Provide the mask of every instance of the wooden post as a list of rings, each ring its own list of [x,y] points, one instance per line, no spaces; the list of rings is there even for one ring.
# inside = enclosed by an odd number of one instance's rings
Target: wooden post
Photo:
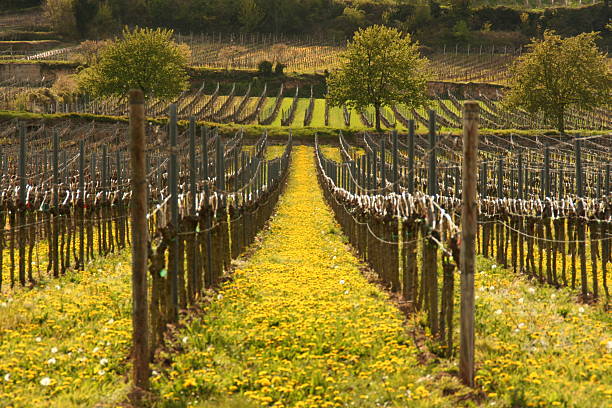
[[[392,177],[393,183],[393,191],[399,194],[399,185],[398,180],[399,182],[398,167],[398,137],[397,130],[393,130],[392,135],[392,161],[393,173]]]
[[[59,135],[56,130],[53,133],[53,205],[54,212],[53,213],[53,230],[52,234],[53,236],[52,240],[53,244],[52,258],[53,266],[53,275],[55,278],[59,277],[60,272],[59,263],[59,192]]]
[[[498,177],[497,184],[497,192],[498,198],[502,199],[504,198],[503,187],[503,158],[500,157],[498,160],[498,172],[497,179]]]
[[[19,184],[20,188],[19,193],[19,207],[18,211],[19,217],[18,219],[19,225],[18,229],[19,233],[19,278],[21,286],[25,286],[26,282],[26,226],[27,194],[26,155],[26,137],[25,126],[21,123],[19,129],[19,141],[20,145],[19,154]]]
[[[604,191],[604,195],[609,195],[612,191],[610,181],[610,176],[612,165],[608,164],[606,166],[606,173]]]
[[[216,174],[217,190],[221,191],[225,190],[225,178],[224,155],[224,145],[222,141],[220,136],[217,136],[216,145]]]
[[[204,275],[205,288],[209,288],[213,285],[212,264],[212,251],[211,238],[212,234],[210,230],[212,222],[208,207],[209,203],[209,183],[208,185],[209,176],[208,139],[208,128],[203,126],[201,135],[202,139],[202,176],[204,180],[204,195],[205,205],[203,206],[204,210],[206,237],[205,243],[206,251],[206,271]]]
[[[380,143],[380,163],[381,185],[381,189],[383,189],[383,192],[386,187],[387,181],[387,168],[386,155],[387,149],[386,144],[386,140],[383,138]]]
[[[476,178],[478,166],[478,140],[479,104],[475,102],[465,102],[463,116],[463,151],[464,155],[462,173],[462,222],[460,260],[461,279],[460,354],[460,375],[463,382],[470,387],[474,387],[474,275],[476,266],[475,259],[475,241],[477,230],[477,182]]]
[[[429,150],[430,148],[429,157],[428,184],[428,195],[433,196],[437,194],[437,176],[436,167],[437,163],[436,152],[436,117],[436,113],[434,110],[430,110],[429,113]]]
[[[79,266],[81,271],[84,271],[85,259],[85,242],[84,230],[85,226],[84,223],[86,198],[85,195],[85,176],[84,178],[85,170],[85,141],[81,139],[79,147],[79,189],[81,198],[81,202],[79,206],[80,220],[79,222],[80,226],[80,234],[79,241],[80,239],[79,252]]]
[[[414,141],[415,137],[415,124],[413,119],[409,119],[408,134],[408,181],[407,183],[408,187],[408,191],[410,194],[414,194],[415,166],[414,167],[415,145]]]
[[[481,191],[481,198],[484,198],[488,197],[488,168],[487,163],[486,161],[482,163],[482,170]]]
[[[150,373],[149,360],[149,335],[147,283],[148,239],[147,212],[147,181],[145,165],[145,117],[143,92],[139,90],[130,90],[129,95],[129,122],[131,165],[132,169],[131,182],[132,186],[131,213],[132,235],[132,287],[133,309],[132,317],[133,331],[132,335],[133,343],[133,386],[131,397],[136,405],[140,405],[143,391],[148,390]]]
[[[549,147],[545,147],[544,152],[544,176],[543,180],[544,186],[544,197],[551,197],[551,190],[550,167],[550,151]]]
[[[519,153],[518,156],[518,198],[523,200],[524,196],[524,181],[522,154]]]
[[[581,144],[578,136],[576,136],[575,143],[575,167],[576,189],[576,193],[577,197],[582,197],[583,195],[582,169],[581,160]]]
[[[169,265],[170,269],[170,284],[171,292],[172,310],[169,317],[172,322],[178,322],[178,293],[179,255],[179,241],[178,237],[179,229],[178,187],[178,177],[177,142],[177,108],[176,104],[171,104],[169,112],[170,117],[169,124],[169,131],[170,155],[168,181],[169,185],[171,221],[175,235],[172,242],[174,256],[172,265]]]
[[[189,126],[189,160],[190,166],[189,170],[190,182],[190,190],[191,196],[190,215],[194,218],[196,215],[196,200],[197,190],[196,186],[197,180],[197,170],[198,172],[196,154],[196,121],[194,116],[191,116]],[[196,275],[198,259],[197,254],[197,247],[196,243],[198,238],[196,231],[194,231],[193,239],[188,242],[188,251],[190,251],[190,257],[188,257],[189,285],[190,290],[189,295],[190,301],[193,301],[196,294]]]

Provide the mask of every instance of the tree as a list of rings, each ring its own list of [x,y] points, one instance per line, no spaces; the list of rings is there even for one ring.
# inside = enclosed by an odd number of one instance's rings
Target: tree
[[[428,74],[426,59],[420,57],[417,43],[413,43],[409,35],[402,35],[397,29],[376,25],[358,31],[347,45],[347,49],[343,54],[344,61],[340,69],[331,73],[328,83],[329,92],[328,97],[332,106],[340,106],[344,104],[360,109],[370,106],[374,107],[376,114],[376,129],[380,130],[380,113],[382,107],[402,103],[413,109],[428,103],[426,95]]]
[[[69,37],[77,37],[77,27],[74,12],[74,0],[46,0],[44,7],[45,13],[53,30],[59,34]]]
[[[137,28],[132,31],[124,29],[122,38],[116,40],[102,51],[98,62],[92,66],[83,70],[79,75],[79,84],[82,90],[94,96],[116,96],[125,97],[130,89],[141,89],[147,97],[153,96],[168,100],[177,96],[188,87],[188,77],[186,72],[189,50],[184,46],[176,44],[172,39],[173,30]]]
[[[584,33],[574,37],[562,38],[551,31],[546,31],[542,40],[535,40],[529,45],[530,51],[517,59],[510,69],[510,90],[505,97],[505,102],[511,107],[523,109],[531,113],[543,112],[546,117],[555,121],[557,129],[563,134],[565,128],[564,120],[566,111],[569,107],[588,109],[608,104],[611,99],[611,85],[612,79],[606,55],[598,50],[596,45],[597,33]]]
[[[244,31],[249,32],[254,31],[259,25],[265,16],[264,12],[260,8],[254,0],[241,0],[238,13],[238,19],[241,24]]]

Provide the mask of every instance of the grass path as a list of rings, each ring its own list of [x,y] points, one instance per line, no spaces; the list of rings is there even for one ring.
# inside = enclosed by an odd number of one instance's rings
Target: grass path
[[[265,406],[285,407],[404,406],[411,399],[410,406],[436,406],[447,403],[437,393],[440,387],[429,386],[432,380],[417,363],[412,339],[406,334],[403,318],[384,293],[369,283],[359,271],[360,263],[347,249],[342,235],[323,199],[316,180],[312,148],[296,147],[286,193],[281,198],[278,211],[263,239],[262,245],[235,273],[233,281],[222,288],[218,299],[209,306],[202,318],[189,322],[179,337],[185,352],[175,357],[172,367],[164,371],[153,380],[164,406],[240,407]]]

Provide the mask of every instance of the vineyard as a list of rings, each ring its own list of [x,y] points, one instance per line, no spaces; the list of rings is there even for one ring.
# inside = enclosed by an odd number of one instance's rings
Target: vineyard
[[[199,89],[183,93],[176,103],[178,118],[186,120],[193,116],[199,121],[245,125],[267,125],[297,128],[302,127],[321,127],[365,129],[372,128],[375,114],[373,108],[359,110],[329,106],[326,99],[313,98],[312,88],[306,90],[297,88],[286,91],[282,85],[276,93],[268,92],[266,85],[259,95],[252,93],[250,85],[244,95],[237,95],[235,83],[227,95],[221,95],[219,83],[210,86],[212,93],[204,94],[204,83]],[[429,107],[413,109],[400,105],[384,108],[382,114],[382,125],[388,129],[408,129],[410,119],[417,128],[428,129],[428,110],[436,110],[436,125],[438,129],[457,129],[461,127],[461,101],[450,92],[429,100]],[[44,114],[61,113],[76,113],[112,116],[124,116],[128,114],[125,102],[119,99],[91,99],[86,96],[76,97],[69,103],[50,102],[45,104],[24,101],[14,106],[17,96],[28,87],[0,87],[0,101],[7,110],[15,109]],[[480,102],[482,127],[489,129],[545,129],[554,127],[554,122],[541,115],[535,115],[508,107],[498,100],[492,100],[484,94],[472,96]],[[568,129],[587,130],[612,130],[612,116],[609,108],[598,108],[590,111],[575,109],[567,111],[566,125]],[[154,99],[147,102],[147,117],[161,117],[168,109],[169,103]]]
[[[327,337],[339,330],[334,321],[322,320],[323,332],[304,332],[300,327],[332,310],[337,314],[368,297],[373,289],[357,269],[367,264],[375,281],[399,302],[400,309],[416,319],[410,324],[415,334],[425,329],[427,349],[451,365],[457,354],[459,284],[454,281],[460,255],[462,139],[438,133],[436,111],[429,111],[427,135],[418,135],[414,119],[407,119],[408,133],[392,132],[381,138],[363,131],[349,143],[340,131],[336,146],[318,145],[293,152],[291,135],[285,145],[270,145],[266,133],[257,139],[246,139],[243,132],[224,136],[191,120],[187,127],[177,127],[181,104],[170,106],[168,125],[146,125],[146,220],[150,250],[144,289],[150,298],[147,359],[155,363],[151,381],[162,405],[183,404],[203,394],[248,398],[263,404],[277,400],[289,405],[305,400],[308,407],[369,397],[377,401],[410,401],[450,406],[473,395],[455,379],[437,379],[414,359],[424,350],[407,344],[398,319],[385,303],[386,292],[379,292],[363,311],[349,317],[357,328],[368,331],[371,352],[360,366],[346,366],[341,359],[358,358]],[[612,150],[610,135],[517,137],[486,136],[480,141],[476,248],[479,255],[478,294],[482,325],[476,336],[495,336],[498,345],[477,344],[478,351],[488,355],[475,380],[492,401],[516,401],[513,386],[525,390],[520,399],[544,406],[551,401],[599,407],[611,394],[606,381],[606,318],[597,311],[609,304],[608,268],[611,261],[610,186]],[[50,322],[59,318],[57,310],[46,310],[47,318],[28,310],[25,288],[40,287],[35,304],[62,293],[66,305],[79,286],[98,288],[105,262],[127,263],[126,251],[134,245],[136,224],[129,219],[133,195],[128,144],[123,124],[61,124],[54,126],[5,122],[0,160],[4,192],[0,216],[6,226],[0,236],[3,304],[10,312],[0,325],[29,331],[25,337],[15,337],[10,330],[2,339],[0,372],[5,378],[0,401],[27,407],[19,391],[24,385],[41,404],[82,389],[74,374],[92,371],[89,381],[102,381],[109,390],[82,398],[90,404],[107,399],[126,371],[119,361],[127,351],[129,310],[103,312],[91,323],[104,326],[118,337],[91,344],[93,354],[68,330],[69,346],[42,350],[21,360],[6,358],[16,346],[19,351],[55,343],[59,337],[42,327],[15,326],[15,312]],[[577,337],[589,330],[580,348],[561,352],[588,374],[589,382],[579,382],[565,375],[543,400],[540,384],[551,375],[532,370],[515,348],[527,336],[537,336],[543,343],[530,357],[540,372],[551,373],[563,369],[549,359],[558,342],[569,341],[565,334],[541,330],[541,315],[557,321],[559,314],[545,308],[547,295],[559,307],[560,325]],[[347,377],[337,385],[329,374],[306,395],[295,386],[324,368],[315,361],[339,359],[331,372]],[[382,370],[394,378],[388,394],[380,377],[370,374],[381,352],[406,365],[397,373],[394,363]],[[125,299],[129,285],[116,272],[108,276],[117,286],[109,294]],[[242,353],[244,340],[253,344],[252,369],[231,353]],[[516,373],[497,380],[500,360],[518,364]],[[353,395],[351,390],[365,378],[375,381],[367,394]],[[184,311],[199,307],[205,301],[206,321],[194,320]],[[588,350],[599,364],[587,365],[572,358]],[[308,287],[312,272],[321,280],[315,299]],[[257,236],[279,202],[277,213],[261,241]],[[224,361],[210,371],[197,368],[201,360]],[[158,348],[170,341],[179,353],[175,358]],[[277,350],[261,356],[258,344],[278,344]],[[293,370],[269,363],[280,358],[292,360]],[[253,310],[246,292],[264,301]],[[341,235],[345,233],[356,257],[345,250]],[[515,300],[500,306],[499,290]],[[312,262],[320,259],[306,275],[300,265]],[[174,332],[173,325],[187,317],[186,326]],[[73,306],[69,313],[80,321],[85,318]],[[498,320],[509,306],[510,322]],[[523,303],[534,311],[526,321]],[[280,321],[278,330],[267,332],[273,321]],[[299,362],[304,352],[310,356],[306,366]],[[309,188],[317,177],[322,190]],[[173,361],[170,370],[161,362],[168,357]],[[82,356],[74,364],[68,356],[74,353]],[[308,202],[319,210],[313,218]],[[266,311],[284,303],[275,314]],[[440,393],[443,387],[455,390],[449,394]],[[594,404],[584,405],[586,393]],[[300,302],[313,305],[305,312]],[[577,391],[568,395],[567,384]],[[375,330],[375,321],[386,322]]]
[[[53,41],[0,47],[0,99],[0,407],[252,408],[533,407],[598,408],[612,406],[612,324],[609,273],[612,262],[612,117],[609,101],[572,80],[568,86],[593,95],[590,103],[562,102],[561,125],[531,106],[511,107],[507,102],[509,68],[524,49],[451,44],[435,50],[411,45],[398,30],[377,26],[360,39],[378,40],[379,55],[352,56],[365,69],[341,80],[326,75],[341,66],[344,41],[317,36],[241,32],[178,34],[134,30],[134,39],[159,43],[181,64],[157,67],[154,56],[133,71],[140,82],[143,70],[154,72],[158,83],[187,68],[184,84],[139,84],[126,95],[123,78],[113,97],[94,97],[78,91],[72,74],[93,42],[77,46]],[[428,102],[413,110],[408,97],[392,96],[403,103],[382,103],[379,129],[373,106],[388,97],[370,95],[370,108],[350,107],[377,83]],[[434,80],[423,79],[414,90],[393,76],[427,53]],[[609,72],[572,75],[607,91]],[[506,1],[516,9],[547,8],[547,1]],[[598,69],[611,62],[593,43],[591,50]],[[100,84],[127,66],[122,62],[94,80]],[[269,60],[272,73],[262,74],[260,62]],[[250,3],[240,2],[240,24]],[[367,81],[365,76],[378,68],[385,72]],[[182,59],[188,47],[190,68]],[[120,52],[148,47],[130,45]]]

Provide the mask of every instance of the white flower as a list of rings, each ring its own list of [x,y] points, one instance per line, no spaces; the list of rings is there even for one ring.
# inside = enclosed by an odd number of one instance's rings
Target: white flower
[[[61,288],[61,286],[59,285],[55,285],[55,289],[60,290]]]
[[[51,365],[56,363],[56,359],[54,358],[49,358],[51,359],[47,360],[47,364]]]
[[[535,288],[531,287],[528,289],[528,291],[530,294],[534,294],[536,292]]]
[[[101,376],[105,374],[105,371],[103,370],[99,370],[97,374]]]
[[[10,379],[10,374],[8,373],[4,375],[4,381],[8,382]]]
[[[501,309],[497,309],[494,313],[497,315],[501,315],[502,314],[502,310]]]
[[[93,350],[93,353],[97,353],[99,351],[99,347],[95,347]]]
[[[497,267],[496,263],[495,265],[494,263],[491,267],[492,269],[496,269]]]
[[[489,290],[492,291],[496,290],[495,289],[495,287],[494,286],[490,286]]]
[[[151,372],[153,376],[157,376],[159,374],[156,370],[152,370],[152,372]]]
[[[222,294],[218,294],[217,297],[218,300],[222,300],[223,299],[223,295]]]
[[[101,366],[103,366],[107,364],[108,364],[108,359],[106,358],[101,358],[99,362]]]
[[[349,294],[349,290],[345,290],[344,293],[344,295],[348,295]]]
[[[114,323],[114,319],[112,318],[110,319],[109,319],[107,323],[110,324]]]
[[[53,347],[52,349],[51,347],[51,353],[57,353],[58,351],[57,347]]]
[[[4,308],[5,308],[9,305],[5,302],[1,302],[3,303],[0,303],[0,306]]]
[[[612,352],[612,340],[611,340],[607,342],[606,347],[606,348],[608,352]]]
[[[40,384],[44,386],[46,386],[50,385],[51,381],[52,380],[48,377],[44,377],[40,380]]]
[[[186,344],[188,340],[188,337],[186,336],[182,338],[182,343]]]
[[[339,282],[340,285],[344,285],[345,284],[345,280],[341,279]]]
[[[584,313],[585,311],[586,310],[582,307],[579,307],[578,312],[580,313]]]
[[[524,299],[522,297],[518,299],[518,303],[523,304],[524,303]]]
[[[521,323],[518,324],[518,328],[521,329],[523,329],[525,326],[525,324],[521,322]]]
[[[554,299],[552,300],[556,299],[556,294],[552,293],[554,294],[551,294],[551,299]]]
[[[37,342],[41,342],[42,340],[42,338],[40,337],[36,337],[35,340]]]

